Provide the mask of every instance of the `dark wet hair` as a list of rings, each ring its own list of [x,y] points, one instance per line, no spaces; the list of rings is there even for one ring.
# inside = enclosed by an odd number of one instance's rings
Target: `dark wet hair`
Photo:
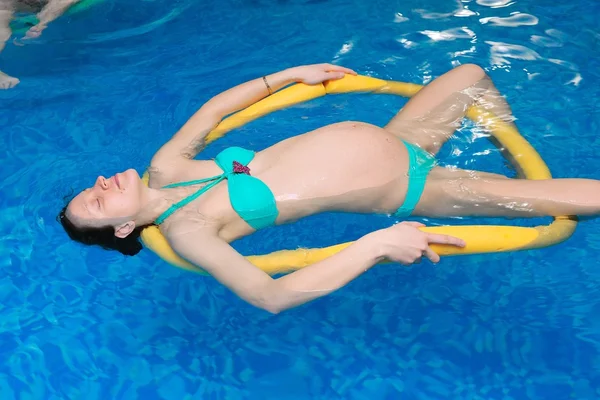
[[[107,250],[116,250],[125,255],[132,256],[138,254],[142,249],[142,245],[139,238],[142,230],[149,225],[137,227],[126,238],[120,238],[114,235],[114,228],[110,226],[99,228],[82,228],[77,226],[70,220],[66,217],[67,203],[58,215],[57,219],[61,224],[70,238],[75,241],[88,245],[97,245]]]

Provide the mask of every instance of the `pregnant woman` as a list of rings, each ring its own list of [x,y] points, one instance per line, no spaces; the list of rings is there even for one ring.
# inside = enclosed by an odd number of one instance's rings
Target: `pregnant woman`
[[[206,271],[251,304],[274,313],[299,305],[337,290],[383,259],[410,265],[425,257],[436,263],[440,258],[429,246],[432,242],[464,247],[461,239],[419,231],[417,223],[405,222],[367,234],[337,254],[300,270],[276,279],[255,267],[228,243],[268,226],[287,223],[321,212],[390,213],[400,218],[410,216],[495,216],[522,217],[572,215],[597,215],[600,211],[600,181],[577,179],[521,180],[490,173],[444,168],[436,165],[435,155],[460,124],[468,107],[476,102],[511,124],[511,111],[485,72],[477,65],[462,65],[437,78],[420,91],[383,127],[355,121],[336,123],[282,141],[266,149],[226,148],[213,160],[193,160],[204,147],[204,138],[226,116],[248,106],[295,81],[311,85],[342,78],[353,70],[329,64],[319,64],[291,68],[241,84],[209,99],[152,158],[147,188],[133,168],[108,178],[99,176],[93,186],[80,193],[61,211],[59,218],[71,238],[86,244],[95,244],[130,255],[140,251],[139,233],[147,225],[156,223],[176,253]]]

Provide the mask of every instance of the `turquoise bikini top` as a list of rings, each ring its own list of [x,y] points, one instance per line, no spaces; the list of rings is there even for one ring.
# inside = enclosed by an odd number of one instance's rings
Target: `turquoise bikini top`
[[[215,159],[216,164],[225,172],[219,175],[204,179],[176,183],[164,186],[163,188],[172,188],[200,184],[210,182],[193,194],[174,204],[156,219],[155,223],[159,225],[177,210],[185,206],[226,178],[228,182],[228,188],[231,206],[241,218],[256,230],[270,226],[274,224],[278,214],[274,195],[265,183],[257,178],[250,175],[250,170],[247,166],[254,157],[254,152],[238,147],[230,147],[219,153]]]

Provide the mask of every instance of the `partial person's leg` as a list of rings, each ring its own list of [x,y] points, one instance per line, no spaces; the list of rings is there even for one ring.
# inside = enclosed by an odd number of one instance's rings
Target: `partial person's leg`
[[[6,43],[10,38],[11,34],[10,23],[13,17],[14,9],[14,0],[0,0],[0,54],[4,48]],[[19,83],[18,79],[10,76],[0,71],[0,89],[6,89],[14,87]]]
[[[434,179],[428,180],[423,194],[413,214],[422,216],[439,217],[466,216],[511,217],[529,217],[570,215],[593,216],[600,214],[600,181],[589,179],[553,179],[543,180],[497,179],[490,178],[476,179],[467,176],[456,179]]]
[[[28,30],[24,38],[27,39],[38,38],[51,22],[55,20],[65,13],[69,8],[81,1],[82,0],[47,0],[37,15],[39,23]]]
[[[466,64],[453,69],[428,84],[409,100],[405,106],[390,121],[384,128],[400,138],[413,143],[432,154],[436,154],[444,143],[452,136],[461,123],[469,106],[475,103],[487,109],[506,121],[512,123],[513,119],[511,110],[506,101],[496,88],[483,69],[476,65]]]
[[[447,180],[470,179],[511,179],[504,175],[493,173],[474,170],[469,170],[451,167],[435,167],[429,172],[427,180]]]

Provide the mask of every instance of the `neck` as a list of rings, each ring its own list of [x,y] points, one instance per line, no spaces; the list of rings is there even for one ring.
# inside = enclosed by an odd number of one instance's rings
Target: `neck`
[[[134,220],[137,226],[141,226],[154,224],[157,218],[166,211],[169,207],[186,197],[189,193],[189,189],[184,188],[154,189],[145,187],[143,194],[143,204],[142,209],[136,216]]]

